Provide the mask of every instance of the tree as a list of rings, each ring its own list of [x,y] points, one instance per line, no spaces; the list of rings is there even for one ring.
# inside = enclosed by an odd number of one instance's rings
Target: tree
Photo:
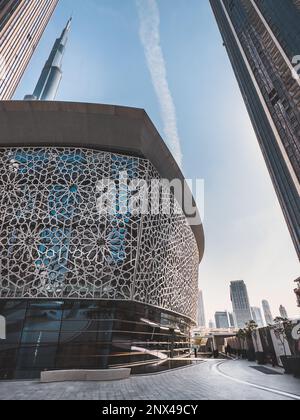
[[[237,338],[241,339],[245,339],[246,337],[245,331],[244,329],[240,329],[237,334]]]
[[[245,329],[240,329],[237,334],[237,338],[239,339],[240,343],[241,349],[244,350],[244,343],[246,338],[246,334]]]
[[[257,330],[258,326],[255,321],[251,320],[246,324],[244,331],[246,339],[245,340],[247,344],[247,349],[248,357],[249,361],[255,360],[255,350],[252,338],[253,334],[253,332]]]
[[[288,342],[292,332],[293,326],[293,322],[285,318],[279,317],[278,317],[274,319],[274,325],[269,326],[274,332],[276,337],[281,343],[283,347],[284,351],[284,355],[287,356],[286,347],[286,342]]]
[[[249,339],[251,338],[252,340],[252,334],[258,327],[258,326],[255,321],[251,320],[253,321],[248,321],[250,322],[246,324],[246,328],[244,329],[246,337]]]

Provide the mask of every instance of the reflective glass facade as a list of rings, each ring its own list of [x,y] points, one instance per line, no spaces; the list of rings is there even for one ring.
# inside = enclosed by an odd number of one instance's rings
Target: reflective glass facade
[[[230,289],[231,298],[235,320],[236,326],[239,328],[244,328],[246,324],[252,320],[252,316],[247,287],[244,281],[235,281],[231,282]]]
[[[255,129],[265,159],[299,257],[300,253],[300,148],[300,80],[294,77],[293,58],[300,55],[300,11],[299,2],[294,0],[210,0],[222,34],[224,41]]]
[[[0,76],[0,100],[6,100],[11,99],[26,68],[32,55],[35,50],[47,24],[59,0],[0,0],[0,66],[1,71]]]
[[[7,323],[7,337],[5,341],[0,340],[0,379],[23,379],[38,378],[41,371],[45,370],[84,369],[102,369],[114,366],[122,366],[139,364],[147,362],[164,360],[168,357],[183,356],[189,352],[190,335],[190,320],[163,310],[146,305],[132,302],[66,300],[2,300],[0,302],[0,313],[6,317]]]

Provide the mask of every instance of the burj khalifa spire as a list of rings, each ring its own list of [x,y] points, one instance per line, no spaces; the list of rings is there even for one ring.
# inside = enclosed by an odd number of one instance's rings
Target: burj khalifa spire
[[[70,18],[60,37],[55,42],[49,57],[44,67],[37,84],[33,94],[25,96],[24,100],[31,100],[50,101],[55,100],[56,95],[62,78],[62,63],[68,39],[69,34],[71,27],[72,18]]]

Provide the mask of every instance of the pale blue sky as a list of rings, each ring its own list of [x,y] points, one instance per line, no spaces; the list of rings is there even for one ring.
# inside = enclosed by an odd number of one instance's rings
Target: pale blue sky
[[[183,154],[184,173],[187,178],[204,178],[206,187],[205,214],[206,253],[200,271],[200,286],[203,290],[206,306],[207,318],[212,318],[216,310],[231,309],[228,284],[233,280],[244,279],[248,286],[252,306],[260,306],[262,299],[269,299],[275,316],[280,304],[286,305],[290,316],[299,314],[293,292],[293,281],[299,274],[299,263],[247,113],[209,4],[208,0],[157,0],[161,19],[160,29],[162,46],[167,69],[167,76],[176,109],[178,130]],[[61,0],[14,98],[21,99],[26,94],[31,93],[54,40],[61,31],[71,13],[74,17],[73,28],[64,62],[64,76],[57,99],[62,100],[106,103],[141,107],[145,109],[159,130],[163,135],[163,123],[158,102],[152,82],[139,35],[139,19],[135,0]]]

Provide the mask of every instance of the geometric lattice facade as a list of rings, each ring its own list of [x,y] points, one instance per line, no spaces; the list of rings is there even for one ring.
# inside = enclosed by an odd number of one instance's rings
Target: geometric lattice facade
[[[7,299],[29,298],[34,299],[78,299],[134,301],[159,307],[195,319],[197,306],[199,253],[195,237],[182,212],[172,211],[170,215],[158,214],[136,215],[122,212],[110,215],[100,215],[97,206],[99,195],[96,184],[102,179],[119,179],[120,172],[126,172],[131,180],[136,178],[148,181],[161,178],[149,160],[89,149],[65,147],[32,147],[28,148],[0,148],[0,298]]]

